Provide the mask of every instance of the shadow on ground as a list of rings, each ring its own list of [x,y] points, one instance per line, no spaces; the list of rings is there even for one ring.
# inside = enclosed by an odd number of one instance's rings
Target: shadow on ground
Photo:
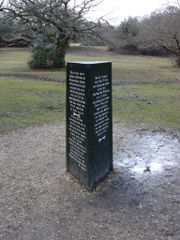
[[[152,240],[171,239],[178,240],[180,235],[179,225],[180,219],[180,145],[179,136],[163,131],[152,131],[135,128],[131,129],[118,124],[114,125],[114,160],[115,172],[108,177],[103,183],[99,184],[93,193],[88,193],[70,175],[65,173],[65,125],[59,122],[39,127],[32,127],[0,136],[0,239],[27,239],[110,239],[120,240],[127,239],[141,239]]]

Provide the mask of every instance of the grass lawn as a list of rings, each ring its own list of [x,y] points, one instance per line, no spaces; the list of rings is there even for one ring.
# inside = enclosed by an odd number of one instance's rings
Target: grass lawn
[[[56,120],[65,120],[65,84],[50,82],[39,81],[27,80],[20,80],[0,77],[0,132],[20,127],[25,127],[30,125],[39,123],[44,122],[48,122]]]
[[[113,111],[114,118],[118,121],[124,122],[130,124],[136,124],[145,123],[148,127],[152,128],[156,127],[161,128],[170,128],[180,130],[180,84],[168,84],[162,84],[152,85],[148,84],[144,85],[139,85],[117,86],[113,88]]]
[[[103,54],[97,51],[87,52],[79,51],[66,54],[66,61],[91,60],[108,60],[113,62],[113,79],[116,83],[113,87],[113,112],[114,120],[129,124],[139,124],[143,123],[149,127],[153,127],[170,128],[180,130],[180,80],[180,69],[173,67],[172,59],[156,57],[128,56],[123,56],[104,52]],[[29,58],[29,51],[22,49],[0,49],[0,132],[39,123],[65,119],[65,83],[48,82],[33,80],[32,75],[61,78],[65,78],[65,70],[43,71],[33,71],[28,67],[27,62]],[[22,73],[31,74],[31,79],[19,79],[16,77],[5,77],[2,73]],[[129,84],[118,84],[124,82]]]
[[[28,62],[30,58],[30,53],[28,49],[24,49],[18,48],[20,49],[14,48],[0,48],[0,73],[19,73],[33,74],[38,76],[57,77],[65,77],[65,69],[59,70],[59,69],[54,71],[48,70],[31,70],[28,65]]]
[[[113,80],[120,80],[126,82],[147,82],[151,82],[174,81],[180,78],[180,69],[174,67],[172,59],[159,57],[139,56],[116,55],[116,54],[105,52],[100,54],[97,50],[88,51],[86,55],[85,53],[86,49],[82,50],[72,53],[71,52],[66,55],[66,61],[101,61],[112,61],[113,65]],[[59,70],[37,70],[33,71],[29,68],[27,63],[30,58],[30,52],[26,49],[21,49],[11,48],[13,49],[0,48],[0,73],[20,73],[33,74],[39,76],[53,77],[60,78],[65,78],[65,69]]]

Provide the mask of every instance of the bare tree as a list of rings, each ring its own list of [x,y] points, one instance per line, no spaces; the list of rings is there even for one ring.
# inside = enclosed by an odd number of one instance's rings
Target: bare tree
[[[8,21],[19,21],[24,25],[28,26],[29,31],[34,32],[34,38],[36,34],[45,34],[50,39],[55,42],[57,54],[59,59],[59,67],[63,67],[65,64],[65,53],[70,40],[75,40],[78,36],[78,38],[82,38],[85,36],[92,36],[96,31],[95,30],[100,22],[100,18],[98,22],[99,23],[89,22],[86,17],[89,12],[90,11],[102,2],[102,0],[37,0],[9,0],[6,6],[1,3],[1,11],[3,11]]]
[[[1,10],[5,1],[6,0],[1,0],[0,3],[0,10]]]
[[[157,11],[151,14],[151,16],[147,18],[144,18],[142,22],[141,21],[140,33],[138,37],[139,42],[147,48],[148,47],[158,47],[163,49],[168,52],[168,53],[173,54],[179,59],[180,59],[180,32],[179,28],[180,24],[180,12],[178,8],[169,6],[165,10]]]
[[[172,2],[173,1],[169,2],[168,1],[168,5],[172,6],[171,5],[178,7],[179,9],[180,7],[180,0],[175,0]]]
[[[106,36],[106,41],[109,47],[109,49],[120,53],[135,53],[137,52],[136,39],[139,32],[139,21],[138,17],[130,17],[126,19],[125,19],[116,27],[109,26],[107,29],[108,33]]]
[[[6,1],[4,0],[2,1],[0,1],[0,47],[9,46],[7,47],[16,46],[28,46],[32,41],[32,35],[31,35],[29,30],[25,25],[21,24],[20,20],[16,19],[10,20],[7,16],[6,12],[2,10],[5,5]]]

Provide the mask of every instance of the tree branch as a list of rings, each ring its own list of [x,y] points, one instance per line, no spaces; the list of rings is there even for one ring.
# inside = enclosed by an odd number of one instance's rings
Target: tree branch
[[[22,37],[18,37],[11,39],[2,39],[4,38],[0,37],[0,46],[3,47],[7,46],[11,47],[12,46],[16,46],[17,44],[22,42],[28,45],[32,42],[32,39],[31,39],[26,36],[27,37],[20,36]]]

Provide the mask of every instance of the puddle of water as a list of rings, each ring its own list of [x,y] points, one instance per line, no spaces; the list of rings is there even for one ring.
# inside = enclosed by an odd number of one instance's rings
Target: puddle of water
[[[163,170],[163,164],[161,163],[155,162],[151,162],[150,165],[150,169],[152,173],[161,173]]]
[[[138,178],[148,173],[156,176],[161,174],[165,171],[171,170],[176,166],[177,162],[178,156],[180,156],[180,149],[179,140],[171,137],[164,133],[155,133],[147,132],[143,134],[132,133],[123,138],[119,144],[121,145],[121,150],[115,153],[114,158],[114,164],[115,168],[118,168],[120,172],[124,171],[128,171],[133,174]]]
[[[131,170],[133,172],[139,174],[143,174],[147,172],[152,173],[150,174],[154,174],[163,173],[161,172],[165,171],[166,167],[172,166],[176,165],[174,163],[170,163],[170,164],[166,162],[164,163],[154,162],[150,162],[148,166],[142,165],[142,167],[139,163],[138,165],[133,167]]]

